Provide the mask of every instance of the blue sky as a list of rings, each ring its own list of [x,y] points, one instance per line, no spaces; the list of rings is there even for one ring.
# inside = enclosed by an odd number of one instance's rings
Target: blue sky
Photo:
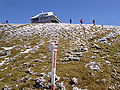
[[[97,24],[103,24],[120,25],[120,0],[0,0],[0,23],[4,23],[6,19],[9,20],[10,23],[30,23],[30,18],[35,15],[43,11],[43,12],[52,11],[58,15],[60,19],[63,23],[69,23],[69,19],[72,19],[73,21],[73,23],[78,24],[80,19],[83,19],[85,24],[86,22],[87,24],[92,23],[92,20],[95,19],[96,19]]]

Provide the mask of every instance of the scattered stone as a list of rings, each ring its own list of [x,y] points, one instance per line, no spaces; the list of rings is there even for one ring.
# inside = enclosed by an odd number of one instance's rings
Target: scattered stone
[[[33,59],[33,62],[37,62],[41,63],[45,61],[39,59],[35,59],[34,61]]]
[[[97,57],[96,56],[92,56],[91,59],[96,59]]]
[[[61,62],[63,63],[59,63],[62,64],[69,64],[71,62]]]
[[[95,50],[94,53],[101,53],[97,50]]]
[[[104,61],[108,64],[111,64],[111,62],[109,61]]]
[[[82,89],[77,87],[73,87],[73,89],[71,90],[89,90],[87,89]]]
[[[63,82],[57,84],[58,89],[62,90],[66,90],[66,89]]]
[[[102,57],[100,58],[105,59],[107,57]]]
[[[65,53],[65,57],[69,57],[71,55],[69,53]]]
[[[41,73],[36,75],[39,76],[45,77],[48,76],[44,73]]]
[[[45,87],[44,83],[46,80],[42,78],[36,78],[35,81],[35,83],[34,87],[37,88],[44,88]]]
[[[4,78],[1,78],[0,81],[4,80]]]
[[[60,76],[59,78],[56,74],[55,76],[55,80],[56,82],[60,80]]]
[[[32,50],[34,49],[31,48],[29,49],[24,50],[26,51],[21,52],[21,54],[28,53]]]
[[[29,74],[34,75],[35,74],[32,70],[31,72],[31,68],[28,68],[25,72]]]
[[[4,65],[6,62],[6,60],[5,60],[1,62],[0,61],[0,66]]]
[[[44,71],[48,71],[48,70],[47,66],[42,66],[44,67],[40,70]]]
[[[87,52],[88,50],[88,48],[81,48],[81,52]]]
[[[7,51],[1,50],[0,51],[0,56],[6,56],[7,55]]]
[[[47,68],[47,66],[43,66],[43,68]]]
[[[45,59],[48,57],[46,56],[41,57],[44,59]]]
[[[1,47],[5,50],[9,50],[13,49],[13,47]]]
[[[75,55],[81,57],[83,56],[83,53],[81,52],[74,52],[76,53],[72,53]]]
[[[29,63],[24,63],[20,66],[25,67],[29,65]]]
[[[21,81],[22,82],[28,82],[26,81],[30,80],[32,79],[27,76],[26,76],[22,78]]]
[[[52,73],[50,72],[48,72],[47,77],[51,77]]]
[[[99,42],[107,42],[106,38],[104,36],[103,38],[96,40]]]
[[[31,54],[35,54],[35,51],[31,50],[30,52]]]
[[[89,67],[90,70],[96,71],[100,71],[100,65],[94,61],[92,61],[90,62],[85,65],[85,67]]]
[[[101,79],[102,83],[106,83],[107,81],[107,79]]]
[[[15,87],[18,87],[20,85],[16,84]]]
[[[7,51],[7,56],[10,56],[11,55],[11,51],[9,51],[11,50]]]
[[[93,46],[92,47],[97,49],[101,49],[102,48],[97,45],[98,44],[93,44]]]
[[[10,73],[6,75],[8,76],[6,77],[11,77],[12,75],[12,73]]]
[[[3,85],[5,86],[0,90],[12,90],[12,88],[7,85]]]
[[[75,87],[74,86],[72,90],[81,90],[81,88]]]
[[[70,83],[70,85],[74,85],[78,84],[78,82],[76,78],[75,77],[73,78],[72,79]]]
[[[66,58],[62,59],[63,62],[68,61],[80,61],[80,58],[72,55],[68,56],[70,57],[64,57]]]
[[[109,90],[115,90],[115,86],[109,86]]]
[[[68,57],[68,61],[80,61],[80,58],[78,57]]]
[[[38,65],[35,64],[30,64],[29,67],[34,67]]]

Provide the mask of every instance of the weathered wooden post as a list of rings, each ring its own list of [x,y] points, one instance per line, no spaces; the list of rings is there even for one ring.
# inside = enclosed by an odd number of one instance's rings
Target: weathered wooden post
[[[51,83],[52,87],[51,85],[51,90],[55,90],[55,81],[56,69],[56,65],[57,53],[58,43],[55,41],[51,43],[52,57],[52,70]]]

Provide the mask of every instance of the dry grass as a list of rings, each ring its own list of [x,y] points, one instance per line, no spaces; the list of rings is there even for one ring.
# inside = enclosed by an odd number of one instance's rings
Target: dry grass
[[[107,31],[100,35],[97,32],[96,35],[98,36],[96,36],[91,39],[89,39],[90,47],[90,52],[88,52],[84,53],[83,57],[80,57],[80,61],[70,61],[67,63],[61,61],[64,57],[64,53],[65,55],[67,49],[67,51],[71,51],[75,46],[70,46],[74,41],[70,40],[72,39],[68,39],[60,38],[59,41],[59,46],[57,60],[57,74],[60,78],[60,81],[57,82],[61,82],[63,81],[66,88],[68,90],[72,89],[72,85],[70,85],[70,82],[73,77],[76,77],[78,81],[78,84],[74,86],[76,86],[79,88],[88,88],[88,90],[108,90],[108,87],[113,84],[111,76],[112,72],[113,69],[116,68],[117,72],[120,73],[120,68],[115,66],[118,65],[119,66],[118,62],[117,64],[115,62],[119,61],[120,55],[120,54],[117,54],[119,49],[120,52],[120,37],[116,38],[117,41],[112,43],[112,45],[108,47],[105,43],[94,42],[94,40],[102,37],[112,31]],[[39,46],[40,48],[35,51],[35,53],[32,53],[30,52],[26,54],[22,54],[15,58],[15,60],[11,61],[6,65],[0,66],[0,69],[5,69],[4,71],[0,71],[0,79],[4,79],[0,81],[0,90],[4,85],[8,85],[11,87],[16,90],[26,88],[32,88],[34,84],[34,79],[40,76],[35,75],[31,75],[25,72],[29,67],[29,65],[33,65],[33,64],[37,65],[31,68],[32,71],[37,73],[38,74],[42,73],[46,73],[46,74],[51,71],[51,53],[48,48],[49,44],[49,39],[43,38],[39,36],[34,36],[30,37],[23,37],[15,39],[13,39],[10,41],[9,42],[5,41],[0,41],[0,46],[3,47],[9,47],[18,45],[20,48],[19,50],[12,49],[11,52],[12,53],[10,56],[6,56],[7,59],[7,57],[11,58],[19,54],[20,52],[25,50],[27,48],[23,48],[19,46],[24,46],[24,45],[33,47],[40,43],[44,41],[45,42],[44,44]],[[99,62],[101,66],[100,66],[101,71],[97,72],[96,71],[92,71],[85,67],[86,64],[91,61]],[[99,53],[95,54],[94,52],[95,48],[92,47],[93,44],[95,44],[99,45],[102,49],[98,49]],[[106,57],[106,60],[108,60],[112,62],[112,65],[110,66],[104,62],[106,61],[101,58],[107,55],[109,55],[109,57]],[[26,76],[27,76],[32,79],[27,81],[23,81],[17,82]],[[44,61],[45,62],[38,63],[40,62],[34,62],[32,61],[36,59],[40,59]],[[29,63],[27,66],[23,67],[20,66],[23,64],[28,62]],[[92,59],[91,57],[96,55],[96,59]],[[103,83],[102,79],[106,79],[107,81]],[[112,38],[108,41],[110,42],[114,39]],[[0,61],[4,60],[4,58],[0,58]],[[109,52],[105,52],[105,50],[111,51]],[[9,73],[13,73],[10,75],[9,77]],[[48,80],[49,82],[50,78],[47,78]],[[1,48],[0,48],[1,51],[3,49]],[[15,86],[18,85],[18,87]],[[45,68],[43,67],[46,66]]]

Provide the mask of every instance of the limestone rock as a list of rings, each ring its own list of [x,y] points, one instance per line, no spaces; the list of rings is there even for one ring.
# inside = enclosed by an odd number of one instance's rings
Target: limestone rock
[[[3,85],[5,86],[0,90],[12,90],[12,88],[7,85]]]
[[[78,82],[76,78],[74,77],[73,77],[70,83],[72,85],[78,84]]]
[[[61,90],[66,90],[66,89],[63,82],[59,83],[58,82],[57,87]]]
[[[35,81],[35,83],[34,87],[37,88],[44,88],[45,87],[44,83],[46,80],[42,78],[36,78]]]
[[[91,70],[96,71],[100,71],[100,65],[94,61],[92,61],[88,63],[84,66],[87,67]]]

